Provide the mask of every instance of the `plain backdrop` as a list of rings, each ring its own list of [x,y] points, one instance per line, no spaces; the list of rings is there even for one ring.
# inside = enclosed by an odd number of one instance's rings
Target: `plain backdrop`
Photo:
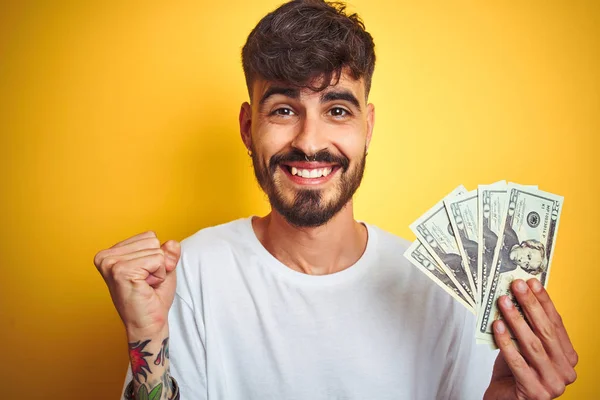
[[[268,211],[268,204],[255,182],[249,158],[240,140],[237,120],[240,104],[248,99],[239,56],[247,35],[260,18],[280,3],[272,0],[230,1],[130,2],[94,0],[86,1],[3,1],[0,6],[0,209],[2,213],[0,228],[0,365],[4,399],[118,399],[128,360],[125,334],[105,286],[92,261],[96,252],[132,235],[153,228],[162,240],[182,239],[204,227]],[[503,179],[529,184],[566,196],[548,288],[580,355],[579,380],[566,391],[565,399],[599,399],[597,343],[600,269],[596,263],[599,235],[600,3],[594,0],[476,2],[355,0],[350,8],[359,12],[376,42],[377,62],[370,101],[376,105],[376,122],[364,181],[355,201],[356,217],[412,240],[408,225],[459,183],[469,188]]]

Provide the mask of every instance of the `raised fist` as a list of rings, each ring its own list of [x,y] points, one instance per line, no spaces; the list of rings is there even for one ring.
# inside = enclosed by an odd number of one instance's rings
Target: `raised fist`
[[[94,258],[94,263],[106,282],[114,304],[124,324],[128,334],[136,336],[143,335],[152,335],[159,332],[168,325],[168,313],[174,298],[176,283],[175,269],[181,254],[181,248],[179,242],[170,240],[161,245],[159,240],[154,232],[150,231],[131,237],[97,253]]]

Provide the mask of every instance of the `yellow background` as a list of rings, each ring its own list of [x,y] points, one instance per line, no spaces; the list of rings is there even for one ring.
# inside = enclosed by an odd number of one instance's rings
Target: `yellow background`
[[[126,338],[103,281],[91,262],[96,251],[149,228],[157,231],[162,240],[183,238],[204,227],[269,210],[253,178],[250,161],[239,138],[237,119],[240,103],[247,99],[239,53],[248,33],[263,15],[278,5],[278,1],[170,2],[93,1],[3,2],[0,8],[0,138],[1,198],[0,361],[3,399],[117,399],[127,364]],[[413,240],[407,225],[460,182],[469,187],[504,179],[530,184],[566,196],[549,287],[580,355],[579,380],[567,390],[566,399],[598,399],[598,319],[600,271],[597,254],[599,240],[600,10],[599,1],[553,1],[451,2],[354,0],[351,7],[359,12],[375,39],[378,60],[370,100],[376,105],[377,119],[365,179],[356,199],[356,217]]]

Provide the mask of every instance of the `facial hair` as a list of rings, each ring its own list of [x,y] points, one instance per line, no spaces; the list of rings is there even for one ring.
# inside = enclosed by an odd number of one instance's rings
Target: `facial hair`
[[[324,225],[339,212],[352,198],[354,194],[359,187],[362,180],[366,163],[366,150],[354,166],[346,157],[333,155],[327,151],[320,151],[312,157],[315,161],[332,162],[339,166],[337,172],[341,177],[332,177],[338,180],[334,186],[328,189],[335,192],[335,196],[326,202],[322,199],[324,189],[297,189],[294,198],[291,202],[287,201],[282,190],[294,190],[284,188],[276,183],[275,174],[282,163],[293,161],[304,161],[307,156],[302,152],[297,150],[272,156],[268,166],[261,162],[256,152],[252,148],[252,158],[255,175],[259,184],[269,199],[272,208],[284,217],[288,223],[297,227],[316,227]]]

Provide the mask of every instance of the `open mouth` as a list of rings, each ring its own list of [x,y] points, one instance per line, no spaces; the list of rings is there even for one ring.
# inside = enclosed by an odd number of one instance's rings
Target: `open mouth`
[[[296,165],[282,164],[280,166],[292,180],[298,183],[322,183],[329,179],[341,166],[335,165],[318,165],[314,166],[309,163],[301,163],[306,165],[294,164]]]

